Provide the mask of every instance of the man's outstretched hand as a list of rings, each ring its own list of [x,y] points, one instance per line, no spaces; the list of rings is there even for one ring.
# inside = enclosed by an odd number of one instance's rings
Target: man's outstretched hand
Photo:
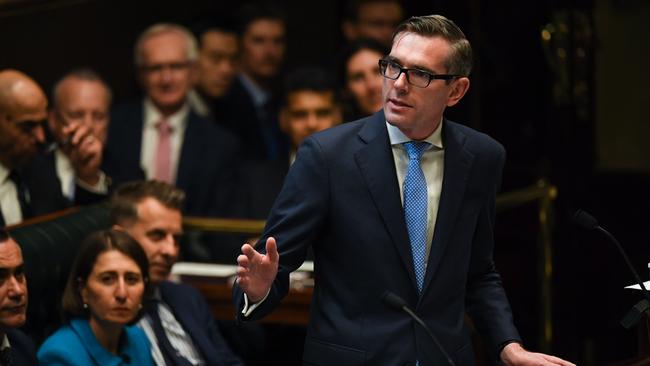
[[[501,358],[504,365],[511,366],[576,366],[572,363],[564,360],[557,357],[539,353],[530,352],[526,350],[518,343],[510,343],[504,347],[501,353]]]
[[[237,259],[238,266],[237,273],[237,283],[246,294],[250,303],[256,303],[260,301],[265,297],[271,286],[275,278],[278,271],[279,257],[276,241],[273,237],[269,237],[266,242],[266,255],[257,252],[250,244],[244,244],[241,249],[242,253]]]

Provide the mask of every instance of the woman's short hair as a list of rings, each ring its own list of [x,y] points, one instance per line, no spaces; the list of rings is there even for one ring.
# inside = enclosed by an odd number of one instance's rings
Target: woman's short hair
[[[81,284],[85,285],[95,265],[98,258],[101,254],[109,251],[116,250],[133,260],[140,269],[144,283],[145,288],[142,301],[145,302],[151,295],[152,291],[149,276],[149,264],[146,254],[139,244],[130,236],[124,232],[112,229],[94,232],[84,239],[71,269],[64,292],[62,300],[62,311],[64,320],[68,321],[74,318],[89,318],[89,309],[84,307],[84,303],[81,296]],[[134,323],[142,316],[142,309],[130,323]]]

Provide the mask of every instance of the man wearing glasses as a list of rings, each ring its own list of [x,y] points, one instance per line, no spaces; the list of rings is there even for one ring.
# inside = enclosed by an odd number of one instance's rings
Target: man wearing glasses
[[[304,142],[271,213],[264,234],[256,249],[245,244],[240,255],[235,298],[239,319],[257,319],[269,313],[287,292],[289,273],[301,264],[311,244],[314,254],[315,284],[310,321],[303,358],[307,365],[474,365],[473,348],[463,316],[467,313],[483,336],[490,355],[508,365],[573,365],[558,358],[526,351],[514,326],[510,308],[492,259],[495,200],[505,156],[503,147],[487,136],[445,119],[444,108],[456,105],[468,91],[471,66],[471,47],[461,30],[451,21],[441,16],[412,17],[399,25],[394,35],[390,54],[378,63],[383,77],[383,110],[372,116],[315,134]],[[420,317],[436,337],[438,342],[403,312],[392,308],[401,301]],[[397,295],[398,301],[383,301],[387,290]]]
[[[222,216],[228,213],[230,196],[234,178],[232,166],[237,148],[236,139],[228,132],[196,114],[187,103],[188,93],[194,85],[198,53],[196,40],[186,28],[176,24],[161,23],[152,25],[139,36],[135,46],[135,61],[139,80],[144,92],[144,97],[132,103],[122,104],[112,111],[104,163],[105,172],[113,179],[114,183],[144,179],[154,179],[175,185],[187,192],[186,213],[193,215],[209,215]]]

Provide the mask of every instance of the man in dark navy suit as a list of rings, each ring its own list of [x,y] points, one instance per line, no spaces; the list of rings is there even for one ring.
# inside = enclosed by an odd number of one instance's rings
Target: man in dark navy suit
[[[242,365],[241,360],[232,352],[222,336],[206,302],[197,290],[189,286],[168,281],[172,266],[176,262],[179,252],[179,238],[182,232],[182,219],[181,208],[183,204],[184,192],[166,183],[158,181],[139,181],[125,184],[117,189],[111,201],[111,219],[116,228],[124,230],[138,241],[148,256],[151,282],[155,289],[152,303],[147,306],[146,316],[142,318],[138,324],[142,327],[152,344],[152,355],[157,365],[222,365],[226,366]]]
[[[184,212],[190,215],[227,216],[230,212],[238,144],[237,140],[231,133],[198,115],[192,110],[187,101],[188,92],[192,89],[196,71],[197,45],[193,35],[185,28],[175,24],[154,24],[141,34],[135,46],[135,59],[139,80],[145,94],[142,99],[116,107],[112,112],[104,161],[105,172],[113,179],[114,184],[139,179],[156,179],[176,185],[188,193]]]
[[[24,271],[22,253],[20,248],[4,229],[0,229],[0,365],[38,365],[35,348],[31,340],[24,334],[16,329],[25,323],[28,297],[27,288],[27,282]]]
[[[238,277],[234,297],[239,320],[256,320],[272,311],[288,292],[290,272],[302,265],[310,245],[314,254],[315,286],[303,358],[304,365],[448,365],[446,354],[458,365],[474,365],[473,347],[464,318],[466,312],[485,339],[486,347],[494,357],[507,365],[572,365],[558,358],[526,351],[514,325],[510,308],[492,257],[495,201],[505,157],[503,147],[488,136],[445,119],[443,110],[458,103],[468,90],[472,56],[470,44],[460,29],[444,16],[411,17],[396,29],[390,54],[378,61],[383,77],[383,110],[370,117],[314,134],[303,143],[270,215],[262,239],[255,248],[245,243],[238,259]],[[425,330],[403,312],[392,308],[382,301],[386,290],[396,294],[418,315],[438,338],[440,347],[434,344]]]

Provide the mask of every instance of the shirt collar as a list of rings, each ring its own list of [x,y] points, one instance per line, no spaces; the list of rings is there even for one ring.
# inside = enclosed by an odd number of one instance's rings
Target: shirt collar
[[[144,100],[144,108],[145,128],[156,128],[162,117],[161,113],[150,99],[147,96]],[[189,107],[186,101],[177,112],[167,117],[167,120],[173,129],[173,131],[183,131],[184,128],[187,121],[187,117],[189,113]]]
[[[395,126],[392,125],[386,121],[386,124],[390,140],[391,146],[398,145],[402,144],[413,140],[409,138],[400,130]],[[427,142],[439,149],[442,150],[443,146],[441,132],[444,119],[441,122],[433,133],[421,141]]]
[[[264,105],[270,97],[270,94],[260,88],[247,76],[243,73],[239,73],[239,78],[243,86],[251,96],[253,100],[253,102],[256,107],[260,107]]]
[[[2,184],[8,179],[10,172],[10,170],[5,167],[1,162],[0,164],[0,184]]]
[[[5,334],[2,340],[2,342],[0,346],[0,350],[3,350],[7,348],[11,348],[11,346],[7,335]]]

